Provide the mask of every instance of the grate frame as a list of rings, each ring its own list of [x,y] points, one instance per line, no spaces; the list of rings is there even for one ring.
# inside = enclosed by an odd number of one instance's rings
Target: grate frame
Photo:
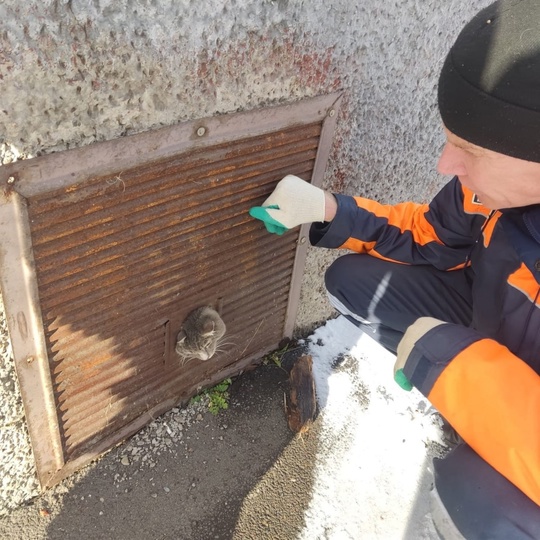
[[[185,385],[180,393],[174,393],[105,436],[81,445],[82,451],[70,453],[66,425],[62,415],[58,377],[56,373],[52,336],[60,335],[62,327],[49,312],[54,312],[54,295],[47,293],[48,281],[55,281],[54,252],[47,252],[47,243],[56,234],[53,227],[33,211],[36,206],[43,210],[44,217],[58,214],[59,220],[66,219],[67,203],[55,209],[55,194],[59,193],[77,210],[86,199],[95,179],[117,179],[120,187],[123,171],[136,171],[177,158],[181,161],[205,152],[214,152],[217,156],[234,154],[235,145],[295,129],[301,130],[320,123],[320,133],[308,180],[315,185],[321,185],[330,151],[341,98],[340,93],[302,100],[295,103],[196,120],[115,140],[4,165],[0,170],[0,282],[15,362],[40,485],[44,488],[51,486],[139,430],[156,416],[224,378],[238,374],[256,359],[278,346],[279,339],[214,371],[201,369],[190,372],[193,379]],[[280,338],[292,336],[300,294],[300,288],[307,249],[308,225],[304,225],[285,242],[294,253],[290,275],[276,263],[275,275],[289,282],[284,322]],[[73,250],[73,283],[66,292],[76,312],[78,293],[93,284],[77,282],[82,270],[75,265],[83,266]],[[165,318],[162,322],[165,342],[164,365],[172,364],[171,336],[178,329]],[[273,188],[279,177],[270,174],[261,185],[259,197],[263,199]],[[83,214],[79,231],[90,244],[93,240],[85,229]],[[194,231],[204,230],[205,216],[193,223]],[[241,249],[249,252],[251,237],[246,232]],[[276,249],[277,241],[268,237],[266,248]],[[118,269],[104,259],[112,276]],[[69,329],[64,329],[65,340],[71,339]],[[241,298],[231,301],[231,306],[243,302]],[[236,182],[234,169],[231,173],[231,183]],[[134,206],[140,200],[134,195]],[[256,290],[258,282],[249,286]],[[208,191],[217,190],[213,184]],[[96,237],[101,240],[105,232]],[[257,172],[257,162],[252,167]],[[84,399],[82,390],[78,397]],[[269,276],[271,289],[272,271]]]

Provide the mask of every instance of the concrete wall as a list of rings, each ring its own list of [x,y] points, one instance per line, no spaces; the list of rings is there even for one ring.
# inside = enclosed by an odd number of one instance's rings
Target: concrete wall
[[[476,11],[490,2],[483,0],[329,0],[321,1],[287,0],[39,0],[2,0],[0,7],[0,163],[85,145],[191,119],[295,100],[342,89],[344,97],[325,185],[337,191],[374,197],[386,203],[406,199],[426,200],[435,193],[442,180],[433,172],[443,139],[436,110],[436,79],[442,61],[459,28]],[[0,373],[3,392],[10,393],[1,407],[9,407],[9,433],[0,438],[0,476],[4,476],[4,492],[0,492],[0,505],[27,498],[35,489],[28,449],[16,441],[25,436],[20,400],[13,390],[13,370],[8,360]],[[310,250],[297,325],[299,329],[309,328],[332,314],[322,291],[322,270],[336,254],[321,250]]]

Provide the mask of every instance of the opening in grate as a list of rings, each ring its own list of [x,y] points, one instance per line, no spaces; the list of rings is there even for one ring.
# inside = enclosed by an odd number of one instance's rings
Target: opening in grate
[[[6,165],[0,168],[1,284],[18,374],[41,486],[51,485],[142,427],[153,417],[221,379],[237,373],[292,334],[306,249],[306,226],[280,237],[268,234],[261,223],[248,217],[248,208],[262,203],[282,177],[290,173],[320,185],[330,148],[339,96],[329,95],[279,107],[200,120],[87,147]],[[228,347],[207,361],[192,360],[182,364],[174,350],[176,336],[187,314],[201,305],[212,305],[226,322]]]

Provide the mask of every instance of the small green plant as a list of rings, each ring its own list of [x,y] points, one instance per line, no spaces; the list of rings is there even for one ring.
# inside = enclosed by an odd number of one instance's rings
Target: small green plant
[[[217,415],[220,410],[224,410],[228,409],[229,395],[228,389],[232,382],[231,378],[227,378],[220,383],[214,387],[208,392],[209,400],[209,409],[212,414]]]
[[[205,390],[196,396],[193,397],[191,401],[195,403],[200,403],[204,396],[208,398],[208,409],[212,414],[217,415],[220,410],[228,409],[229,403],[229,392],[228,390],[232,382],[231,378],[226,378],[214,387]]]

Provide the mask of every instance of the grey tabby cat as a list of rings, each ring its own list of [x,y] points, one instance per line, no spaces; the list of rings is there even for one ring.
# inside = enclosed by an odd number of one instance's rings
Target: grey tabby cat
[[[190,359],[196,359],[204,361],[208,360],[215,354],[220,340],[224,335],[226,331],[226,326],[220,316],[214,309],[209,306],[202,306],[194,310],[186,317],[178,334],[175,349],[176,352],[184,362]]]

